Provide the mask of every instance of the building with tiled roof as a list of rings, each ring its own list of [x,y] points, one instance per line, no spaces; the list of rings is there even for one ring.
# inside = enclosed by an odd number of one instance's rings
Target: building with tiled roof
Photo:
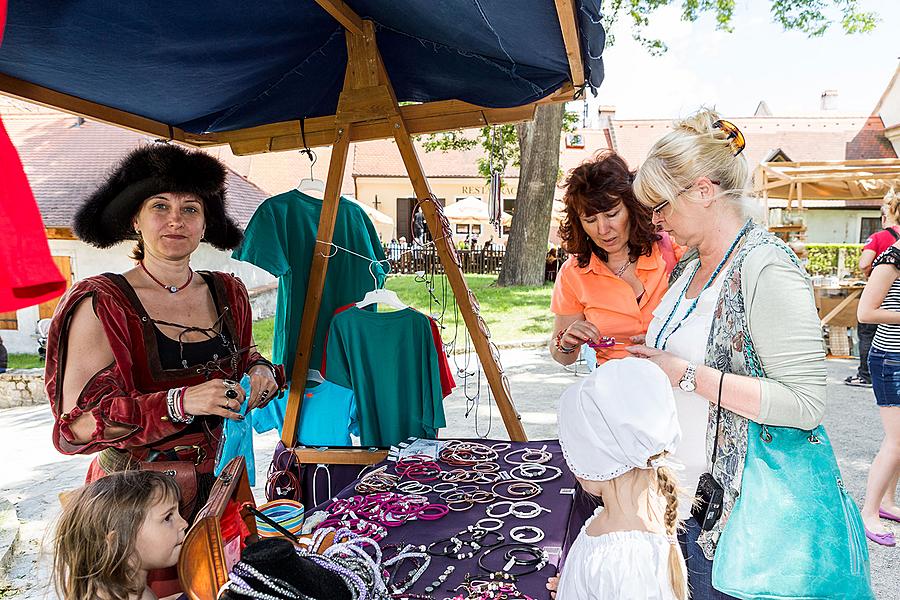
[[[57,112],[7,102],[0,106],[4,125],[19,154],[47,231],[50,250],[57,265],[70,282],[106,272],[122,272],[135,266],[128,256],[132,244],[127,242],[107,250],[97,249],[76,239],[71,230],[74,216],[84,199],[94,191],[121,158],[135,147],[155,141],[151,138],[131,131]],[[37,349],[35,330],[37,320],[51,316],[57,300],[20,310],[0,321],[7,329],[2,332],[3,342],[10,352],[35,353]],[[191,257],[194,269],[213,269],[237,274],[250,289],[271,283],[275,278],[252,265],[231,259],[230,252],[218,251],[205,243]],[[269,196],[267,192],[240,175],[233,169],[227,169],[226,211],[242,226],[246,226],[259,205]]]

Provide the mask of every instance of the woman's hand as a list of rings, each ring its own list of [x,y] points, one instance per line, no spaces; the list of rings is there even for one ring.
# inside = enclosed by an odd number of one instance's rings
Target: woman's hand
[[[601,336],[600,332],[595,325],[586,320],[579,320],[568,325],[560,339],[560,345],[566,348],[577,348],[586,342],[591,341],[599,341]]]
[[[278,391],[278,385],[271,369],[267,365],[257,364],[252,367],[248,372],[250,379],[250,396],[248,404],[248,412],[253,409],[264,406],[276,396]]]
[[[546,588],[550,591],[551,600],[556,598],[556,593],[558,588],[559,580],[559,576],[554,576],[549,578],[546,584]]]
[[[235,420],[243,420],[244,416],[238,412],[245,396],[245,392],[237,382],[220,379],[213,379],[198,385],[187,387],[184,392],[183,405],[185,413],[189,415],[216,415]],[[225,394],[232,389],[236,394],[236,398],[230,398]]]
[[[686,370],[689,362],[671,353],[644,345],[628,346],[626,350],[635,356],[648,359],[661,368],[667,375],[673,387],[678,385]]]

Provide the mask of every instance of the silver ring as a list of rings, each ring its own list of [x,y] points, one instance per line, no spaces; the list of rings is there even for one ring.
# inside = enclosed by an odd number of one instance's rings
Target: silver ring
[[[269,390],[263,390],[260,394],[260,398],[263,399],[267,398],[269,395]]]
[[[236,388],[237,384],[236,382],[228,379],[223,379],[222,381],[226,388],[230,389],[232,390]]]

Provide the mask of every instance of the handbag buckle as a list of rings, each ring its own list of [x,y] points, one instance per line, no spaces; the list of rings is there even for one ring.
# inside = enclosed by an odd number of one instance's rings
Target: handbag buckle
[[[820,440],[814,433],[810,433],[810,434],[807,439],[812,444],[821,444]]]
[[[760,434],[760,438],[766,443],[770,443],[773,438],[771,434],[768,430],[767,426],[763,425]]]
[[[176,453],[176,456],[179,452],[186,451],[192,451],[197,455],[193,462],[195,466],[200,465],[206,458],[206,453],[203,447],[196,445],[179,445],[181,446],[176,446],[171,450]]]

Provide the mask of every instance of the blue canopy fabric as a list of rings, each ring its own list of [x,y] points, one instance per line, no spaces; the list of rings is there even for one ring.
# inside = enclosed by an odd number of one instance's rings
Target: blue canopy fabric
[[[347,56],[344,28],[312,0],[200,0],[192,2],[148,0],[9,0],[5,38],[0,50],[0,73],[47,88],[196,133],[226,132],[266,124],[334,114],[343,83]],[[456,99],[491,108],[507,108],[531,103],[553,93],[571,78],[559,21],[553,0],[347,0],[347,6],[375,24],[377,42],[398,100],[422,102]],[[603,80],[602,50],[605,43],[598,0],[575,0],[587,86],[594,90]]]

